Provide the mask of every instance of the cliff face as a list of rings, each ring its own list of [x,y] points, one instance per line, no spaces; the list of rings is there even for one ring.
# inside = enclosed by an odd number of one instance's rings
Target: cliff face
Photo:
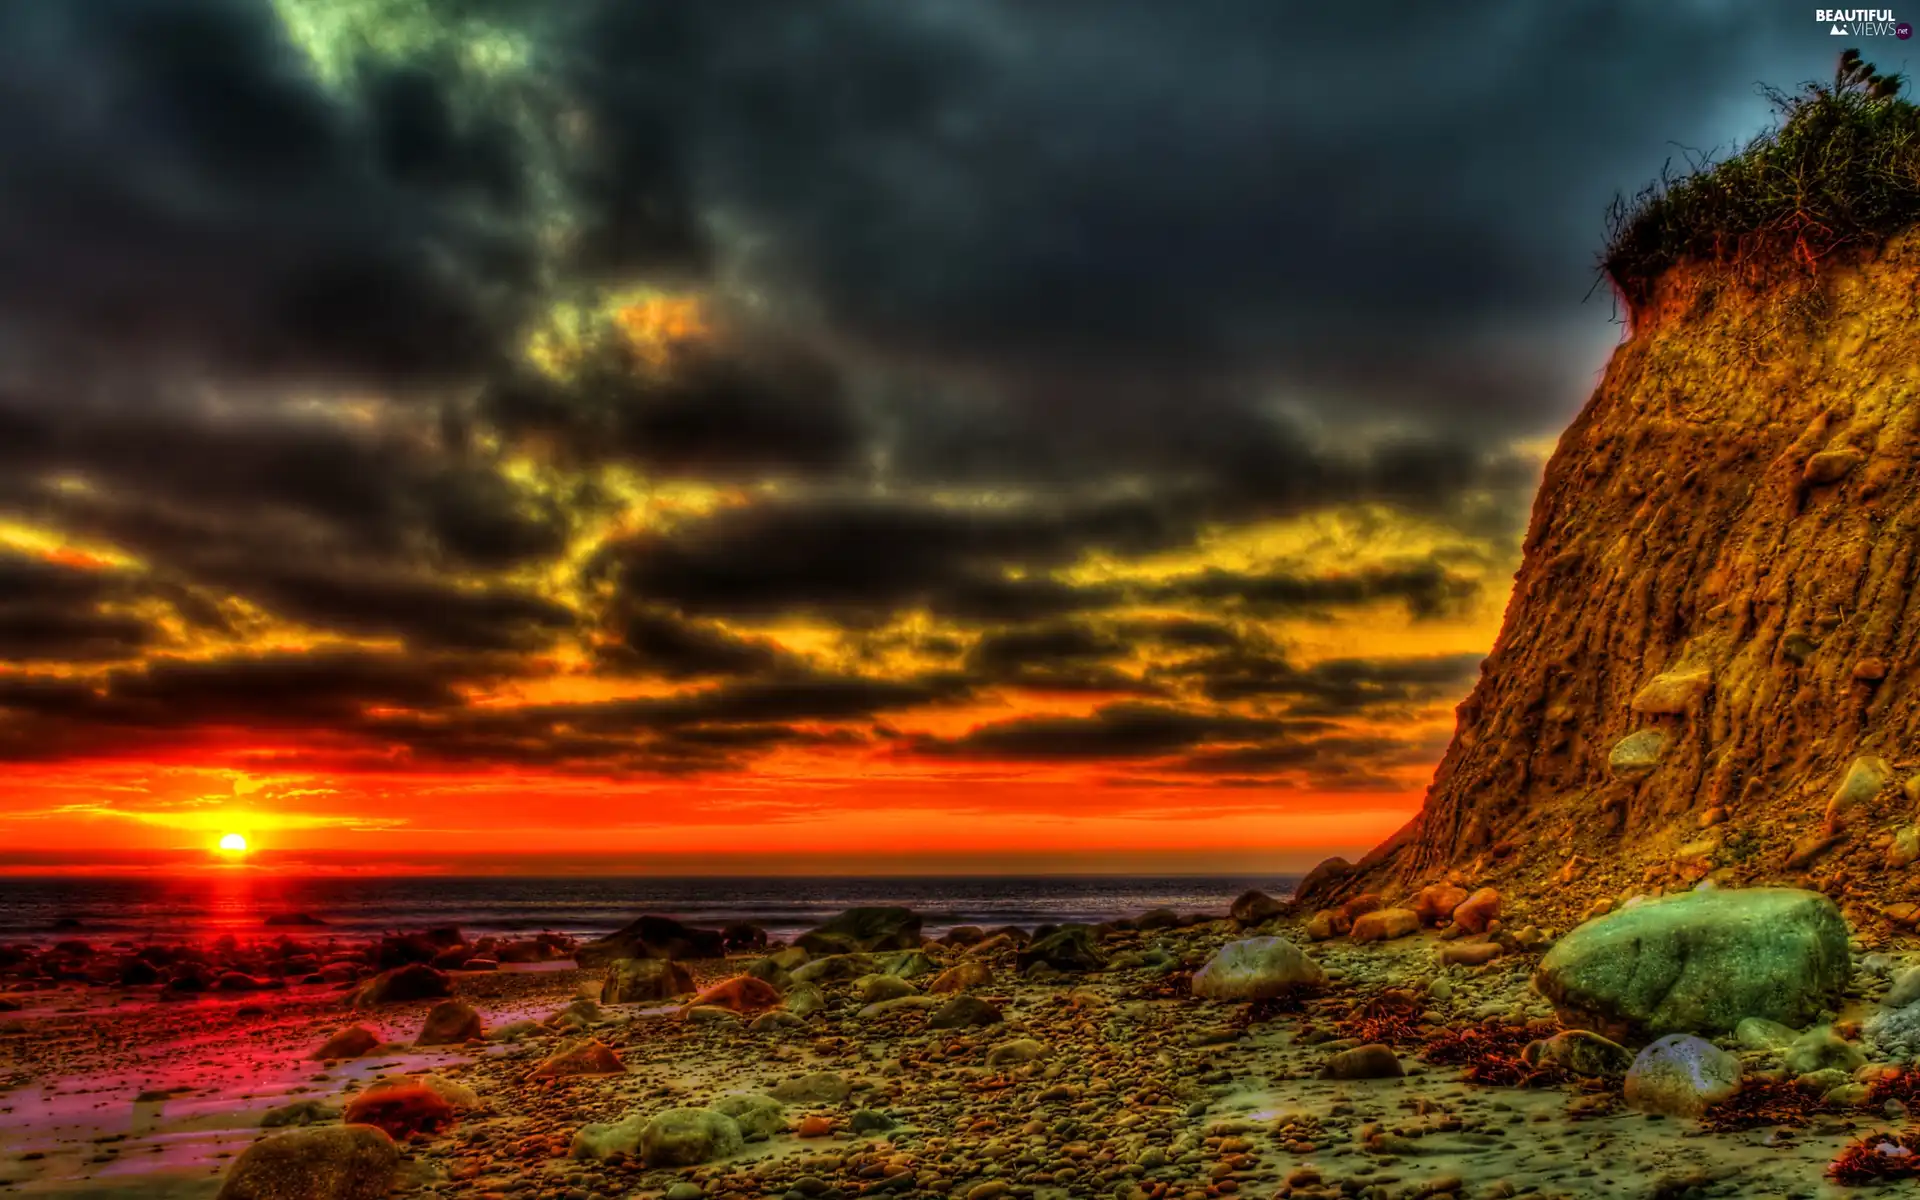
[[[1394,891],[1447,876],[1498,883],[1555,915],[1573,914],[1594,898],[1689,884],[1709,874],[1726,883],[1792,878],[1853,902],[1856,918],[1908,898],[1898,877],[1920,849],[1913,824],[1920,760],[1920,235],[1903,234],[1875,255],[1757,290],[1719,280],[1711,268],[1671,270],[1643,305],[1587,406],[1562,438],[1544,476],[1504,625],[1416,821],[1351,873],[1323,872],[1302,893],[1308,904],[1364,889]]]

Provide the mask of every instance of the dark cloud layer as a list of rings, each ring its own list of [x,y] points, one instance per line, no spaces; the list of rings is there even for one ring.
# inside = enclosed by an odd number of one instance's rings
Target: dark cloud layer
[[[1296,662],[1281,627],[1404,610],[1415,623],[1453,617],[1488,598],[1515,555],[1535,465],[1514,440],[1553,431],[1579,403],[1609,332],[1603,302],[1582,307],[1604,202],[1673,151],[1748,134],[1762,110],[1749,85],[1819,75],[1831,48],[1803,12],[1733,15],[1712,4],[1282,6],[1255,0],[1035,4],[1017,0],[478,3],[309,7],[346,33],[314,56],[268,0],[0,1],[0,523],[108,548],[99,563],[0,547],[0,755],[23,758],[184,748],[195,730],[269,731],[366,765],[501,762],[613,773],[730,770],[785,747],[880,747],[941,760],[1149,764],[1157,778],[1371,785],[1434,749],[1342,725],[1431,715],[1470,686],[1477,655]],[[1199,552],[1219,532],[1334,513],[1429,532],[1437,549],[1222,566]],[[678,687],[640,700],[480,709],[472,693],[550,670],[570,653],[582,672]],[[948,737],[891,733],[889,719],[1021,692],[1078,695],[1091,716],[1018,716]],[[602,306],[639,294],[700,296],[701,329],[641,345]],[[623,509],[637,491],[692,482],[725,499],[668,518]],[[594,313],[567,363],[532,363],[522,351],[564,311]],[[1185,554],[1192,570],[1068,574],[1091,558],[1119,564]],[[824,625],[812,658],[753,625]],[[314,640],[306,655],[261,647],[293,626]],[[874,666],[909,640],[918,666]],[[936,627],[890,644],[907,616]]]

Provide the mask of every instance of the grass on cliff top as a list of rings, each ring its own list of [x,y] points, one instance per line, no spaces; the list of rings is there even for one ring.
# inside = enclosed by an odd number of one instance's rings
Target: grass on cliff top
[[[1903,80],[1897,75],[1881,76],[1852,49],[1843,53],[1833,83],[1809,83],[1797,95],[1764,89],[1780,114],[1776,126],[1724,161],[1701,160],[1685,175],[1666,174],[1632,198],[1616,198],[1608,214],[1609,237],[1599,265],[1633,310],[1650,298],[1655,282],[1669,268],[1688,261],[1727,263],[1750,282],[1761,282],[1786,265],[1811,271],[1838,250],[1871,247],[1920,221],[1920,108],[1899,95]]]

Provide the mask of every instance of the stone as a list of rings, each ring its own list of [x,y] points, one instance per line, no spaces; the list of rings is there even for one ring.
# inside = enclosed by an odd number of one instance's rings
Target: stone
[[[968,959],[942,972],[934,978],[928,986],[928,991],[936,993],[954,993],[974,988],[992,986],[994,978],[989,965],[978,960]]]
[[[849,1119],[849,1127],[854,1134],[867,1134],[884,1133],[896,1128],[898,1122],[886,1112],[867,1108],[854,1110]]]
[[[917,991],[911,983],[904,979],[891,975],[877,974],[863,977],[855,981],[854,990],[857,997],[865,1003],[872,1003],[916,995]]]
[[[1056,971],[1067,973],[1097,972],[1105,969],[1105,960],[1095,946],[1092,928],[1082,925],[1067,925],[1043,938],[1039,938],[1017,951],[1017,967],[1023,974],[1036,964],[1044,964]]]
[[[1000,1023],[1003,1019],[1001,1012],[996,1006],[976,996],[964,994],[956,996],[931,1013],[927,1020],[927,1026],[932,1029],[949,1029]]]
[[[649,1118],[642,1114],[632,1114],[617,1123],[591,1123],[581,1126],[575,1133],[570,1146],[570,1156],[576,1160],[589,1161],[609,1159],[617,1155],[638,1159],[640,1152],[640,1136]]]
[[[1805,1025],[1838,999],[1851,974],[1848,926],[1831,900],[1817,893],[1785,888],[1700,890],[1645,901],[1585,923],[1561,938],[1541,961],[1533,982],[1568,1024],[1587,1026],[1618,1039],[1678,1032],[1724,1033],[1732,1031],[1743,1017],[1760,1017],[1796,1026]]]
[[[1670,1034],[1648,1045],[1636,1057],[1627,1073],[1624,1090],[1628,1104],[1642,1110],[1680,1117],[1698,1116],[1706,1107],[1729,1098],[1738,1091],[1742,1077],[1738,1057],[1701,1038],[1687,1034]]]
[[[697,994],[689,1003],[689,1009],[705,1007],[722,1009],[738,1014],[753,1014],[779,1006],[782,998],[773,986],[765,981],[748,975],[741,975],[715,984]]]
[[[915,949],[879,955],[875,964],[879,973],[907,980],[913,980],[937,973],[939,967],[928,954],[921,950]]]
[[[401,1153],[388,1134],[370,1125],[342,1125],[284,1131],[252,1144],[234,1164],[218,1194],[218,1200],[379,1200],[392,1190],[400,1167]]]
[[[897,906],[868,906],[848,909],[797,937],[794,943],[814,955],[895,950],[917,950],[921,944],[922,918],[910,909]]]
[[[740,1126],[730,1117],[708,1108],[677,1108],[667,1110],[651,1118],[641,1130],[638,1141],[641,1157],[648,1167],[691,1166],[731,1156],[743,1150],[744,1139]]]
[[[869,1020],[891,1014],[912,1011],[926,1011],[941,1007],[942,1003],[937,997],[916,994],[897,997],[864,1005],[855,1014],[858,1019]]]
[[[1480,966],[1502,955],[1506,949],[1500,943],[1492,941],[1453,941],[1442,945],[1438,952],[1440,961],[1445,965]]]
[[[804,1027],[806,1023],[804,1019],[788,1011],[777,1010],[761,1014],[748,1023],[747,1027],[750,1032],[757,1034],[767,1034],[776,1033],[784,1030]]]
[[[602,985],[600,1002],[606,1004],[660,1003],[697,990],[692,975],[685,967],[669,959],[649,958],[618,958],[608,962]]]
[[[1327,978],[1322,968],[1291,942],[1279,937],[1261,937],[1226,943],[1192,976],[1192,994],[1206,999],[1242,1002],[1283,997],[1297,991],[1321,986]]]
[[[1318,910],[1302,924],[1302,934],[1310,941],[1319,942],[1328,940],[1342,932],[1337,912],[1333,910]]]
[[[1390,1047],[1379,1044],[1369,1044],[1336,1053],[1327,1060],[1320,1073],[1320,1078],[1335,1080],[1354,1080],[1403,1077],[1405,1073],[1404,1067]]]
[[[1643,687],[1634,697],[1630,704],[1631,711],[1645,715],[1679,715],[1685,713],[1713,687],[1713,677],[1710,668],[1701,667],[1685,671],[1672,671],[1660,674]]]
[[[803,984],[794,987],[785,996],[785,1006],[788,1011],[799,1017],[804,1017],[827,1008],[828,1004],[826,997],[817,987]]]
[[[472,1005],[457,999],[450,999],[437,1004],[429,1011],[415,1044],[422,1046],[452,1045],[485,1038],[481,1015]]]
[[[1422,888],[1414,897],[1410,906],[1425,925],[1436,926],[1450,921],[1455,910],[1468,899],[1470,894],[1466,889],[1450,883],[1437,883]]]
[[[366,981],[350,998],[349,1003],[352,1008],[366,1008],[385,1004],[444,998],[452,996],[450,977],[444,972],[421,963],[412,963],[381,973]]]
[[[811,960],[791,969],[791,978],[795,984],[847,982],[875,973],[876,963],[870,955],[856,953],[831,955]]]
[[[741,1014],[735,1010],[715,1005],[690,1004],[682,1009],[680,1013],[681,1018],[688,1023],[700,1024],[742,1025],[743,1021]]]
[[[1787,1070],[1796,1075],[1832,1069],[1849,1074],[1865,1064],[1866,1058],[1862,1051],[1842,1038],[1830,1026],[1817,1026],[1796,1038],[1786,1049],[1783,1061]]]
[[[674,919],[656,915],[644,915],[614,933],[579,947],[573,957],[582,968],[604,967],[619,959],[659,958],[675,961],[724,958],[726,951],[724,937],[720,931],[690,927]]]
[[[1882,1000],[1882,1007],[1889,1009],[1901,1009],[1920,999],[1920,967],[1910,967],[1900,971],[1893,976],[1890,988]]]
[[[817,1072],[783,1081],[768,1093],[775,1099],[784,1103],[818,1103],[837,1104],[845,1101],[852,1091],[851,1085],[836,1072]]]
[[[1798,1038],[1799,1034],[1792,1028],[1777,1022],[1755,1017],[1748,1017],[1738,1021],[1734,1031],[1735,1040],[1742,1048],[1755,1051],[1776,1052],[1784,1050]]]
[[[1609,754],[1608,764],[1610,772],[1615,778],[1628,781],[1638,780],[1652,773],[1667,749],[1668,739],[1666,734],[1656,729],[1643,729],[1628,735],[1615,744]]]
[[[371,1125],[398,1139],[441,1132],[453,1123],[456,1117],[455,1107],[434,1089],[420,1082],[402,1078],[389,1081],[381,1086],[371,1086],[350,1100],[343,1114],[343,1121],[348,1125]]]
[[[1042,1042],[1028,1038],[1002,1043],[990,1049],[986,1058],[986,1066],[994,1068],[1027,1063],[1046,1057],[1048,1050]]]
[[[1354,943],[1365,943],[1397,939],[1417,933],[1421,925],[1419,915],[1411,908],[1382,908],[1358,916],[1353,923],[1350,936]]]
[[[339,1119],[342,1111],[319,1100],[304,1099],[271,1109],[261,1119],[261,1128],[277,1128],[300,1127],[326,1123]]]
[[[1840,482],[1865,458],[1859,450],[1846,446],[1823,450],[1811,456],[1804,467],[1803,481],[1810,486],[1827,486]]]
[[[1890,869],[1901,870],[1920,860],[1920,828],[1913,825],[1905,825],[1896,831],[1886,853],[1886,864]]]
[[[1576,1075],[1592,1078],[1618,1078],[1626,1073],[1634,1061],[1634,1054],[1625,1047],[1589,1031],[1569,1030],[1529,1044],[1523,1056],[1529,1064],[1558,1067]]]
[[[1256,888],[1244,892],[1233,901],[1229,911],[1230,919],[1236,924],[1244,927],[1258,925],[1285,915],[1288,906]]]
[[[785,1131],[786,1123],[783,1103],[774,1097],[756,1093],[741,1093],[721,1097],[710,1108],[734,1120],[744,1140],[750,1142],[761,1141]]]
[[[328,1039],[311,1057],[316,1060],[342,1060],[359,1058],[383,1043],[382,1039],[373,1031],[362,1025],[354,1025],[341,1030]]]
[[[626,1068],[618,1055],[609,1047],[597,1040],[587,1040],[561,1049],[538,1065],[532,1073],[533,1078],[558,1078],[625,1074]]]
[[[1842,831],[1858,820],[1862,810],[1869,809],[1876,796],[1891,778],[1892,770],[1883,758],[1872,756],[1863,756],[1855,759],[1828,801],[1825,817],[1825,830],[1830,833]]]
[[[1452,925],[1465,934],[1481,934],[1487,932],[1491,925],[1500,915],[1502,903],[1501,894],[1494,888],[1484,887],[1476,890],[1452,912]]]

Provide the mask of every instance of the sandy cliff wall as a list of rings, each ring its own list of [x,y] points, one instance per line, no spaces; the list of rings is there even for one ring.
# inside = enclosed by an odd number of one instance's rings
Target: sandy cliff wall
[[[1688,884],[1710,873],[1727,882],[1794,877],[1871,908],[1911,899],[1905,865],[1920,848],[1912,828],[1920,771],[1920,327],[1920,235],[1898,236],[1877,255],[1754,292],[1699,268],[1670,271],[1613,357],[1595,394],[1561,440],[1545,474],[1504,625],[1416,822],[1354,874],[1316,879],[1309,902],[1367,888],[1394,890],[1454,873],[1502,884],[1560,911],[1605,895]]]

